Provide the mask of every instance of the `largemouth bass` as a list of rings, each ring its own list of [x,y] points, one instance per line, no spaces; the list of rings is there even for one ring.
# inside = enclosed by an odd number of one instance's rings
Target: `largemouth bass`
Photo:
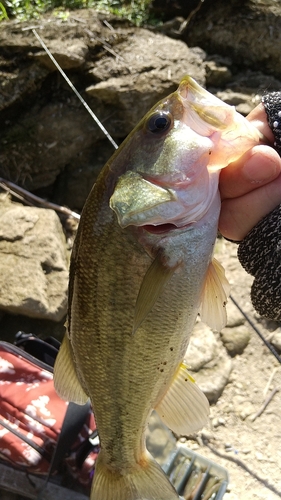
[[[101,442],[101,450],[97,461],[91,496],[91,500],[178,500],[178,495],[158,465],[145,449],[145,432],[152,409],[156,409],[163,420],[176,434],[187,435],[200,429],[208,420],[209,406],[206,398],[188,373],[184,358],[189,338],[199,310],[203,319],[213,328],[220,330],[226,322],[225,308],[228,285],[222,268],[212,257],[217,231],[220,203],[218,181],[220,169],[238,158],[261,139],[258,130],[232,108],[210,94],[189,77],[185,77],[177,90],[154,106],[144,117],[104,167],[85,204],[72,255],[70,273],[68,326],[55,366],[54,377],[56,389],[63,398],[82,404],[91,399]]]

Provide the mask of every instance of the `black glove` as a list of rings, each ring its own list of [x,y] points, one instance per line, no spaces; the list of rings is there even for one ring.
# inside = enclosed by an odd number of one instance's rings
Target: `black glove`
[[[251,291],[251,299],[254,307],[260,315],[277,321],[281,321],[281,204],[259,222],[248,234],[241,243],[238,248],[238,257],[240,262],[247,272],[255,277]],[[264,96],[262,100],[266,111],[269,125],[275,137],[274,147],[281,157],[281,92],[274,92]]]

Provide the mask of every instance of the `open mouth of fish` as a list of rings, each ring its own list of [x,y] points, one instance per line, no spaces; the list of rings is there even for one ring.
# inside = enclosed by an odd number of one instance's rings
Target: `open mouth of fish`
[[[169,232],[176,229],[180,229],[174,224],[170,223],[166,223],[164,224],[156,225],[148,224],[141,227],[146,230],[148,232],[154,234],[160,234]]]
[[[141,228],[152,234],[162,234],[170,232],[174,230],[182,230],[192,225],[197,222],[194,220],[182,225],[178,225],[171,223],[157,224],[159,225],[148,224],[141,226]]]

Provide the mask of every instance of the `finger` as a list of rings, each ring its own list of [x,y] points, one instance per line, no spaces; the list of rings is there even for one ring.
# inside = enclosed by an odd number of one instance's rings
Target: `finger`
[[[226,199],[222,202],[222,206],[219,223],[219,229],[222,235],[229,239],[236,241],[241,241],[256,224],[265,216],[281,203],[281,174],[279,177],[273,181],[248,193],[237,198],[229,199],[231,198]]]
[[[261,103],[253,109],[249,114],[247,117],[248,120],[258,128],[258,129],[265,137],[271,144],[274,142],[274,137],[273,133],[268,124],[268,121],[266,111],[265,111],[263,103]]]
[[[278,177],[281,171],[281,159],[276,151],[271,147],[263,145],[259,145],[254,147],[243,155],[238,161],[227,166],[220,174],[220,191],[222,200],[229,198],[234,198],[239,197],[264,185],[272,181]]]

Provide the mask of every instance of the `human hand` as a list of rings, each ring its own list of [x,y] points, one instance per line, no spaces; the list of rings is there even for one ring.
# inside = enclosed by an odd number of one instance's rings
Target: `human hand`
[[[249,150],[240,160],[231,164],[222,170],[220,176],[220,189],[222,205],[219,223],[219,229],[222,235],[229,239],[236,241],[241,241],[254,226],[266,215],[281,203],[281,159],[278,154],[272,147],[265,145],[258,145]],[[268,125],[266,113],[262,104],[260,104],[246,117],[253,122],[268,140],[269,144],[273,144],[274,140],[273,134]]]

